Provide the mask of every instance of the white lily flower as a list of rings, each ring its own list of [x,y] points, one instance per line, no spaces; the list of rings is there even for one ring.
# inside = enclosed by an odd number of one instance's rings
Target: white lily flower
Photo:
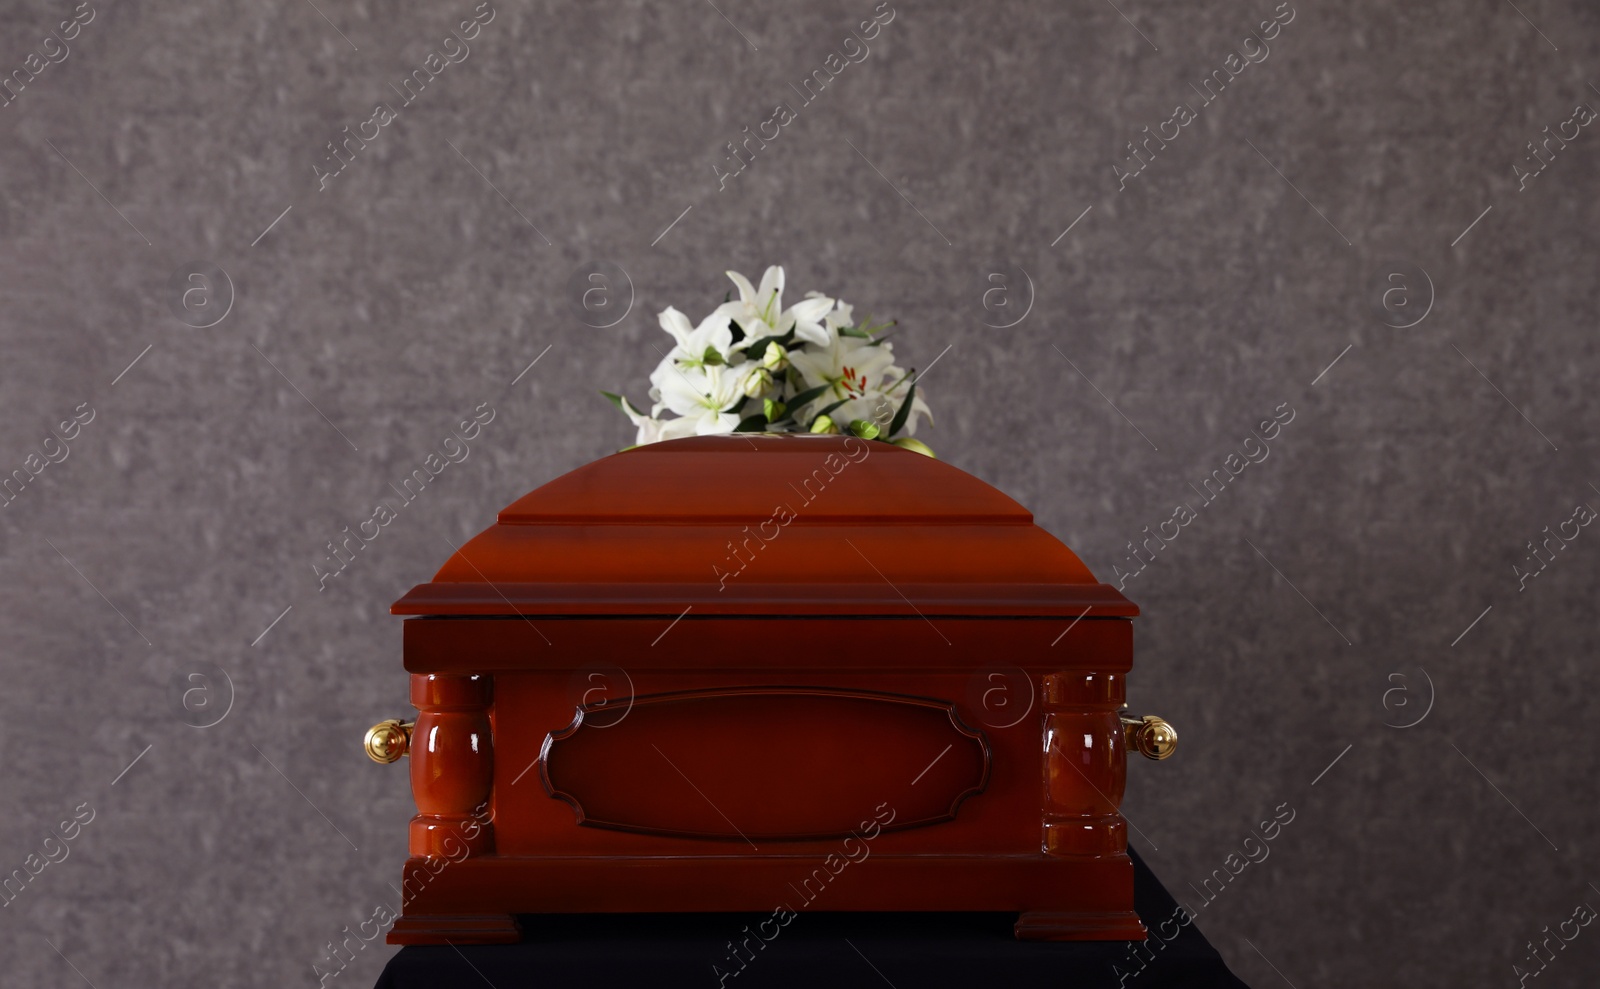
[[[725,272],[739,291],[739,300],[728,304],[736,307],[732,316],[750,340],[777,334],[776,327],[782,315],[781,297],[785,281],[784,271],[781,266],[770,266],[763,275],[759,289],[755,288],[745,276],[732,270]]]
[[[884,373],[893,363],[892,350],[860,338],[835,336],[827,347],[819,349],[808,348],[790,354],[791,365],[798,370],[807,389],[826,385],[829,389],[812,403],[819,408],[843,400],[847,404],[830,414],[835,421],[847,423],[856,418],[871,418],[871,413],[848,415],[846,409],[855,410],[870,390],[880,387]]]
[[[828,346],[837,337],[836,328],[830,324],[824,324],[823,320],[829,316],[835,301],[825,297],[804,300],[796,304],[783,314],[779,332],[785,332],[792,327],[795,332],[796,339],[824,347]]]
[[[901,387],[891,393],[877,390],[870,391],[860,399],[848,402],[832,414],[838,416],[850,415],[850,421],[857,419],[866,419],[878,425],[884,437],[888,437],[890,428],[904,401],[909,388]],[[912,408],[896,437],[906,437],[915,434],[919,415],[926,417],[931,421],[931,412],[919,393],[913,400]]]
[[[737,304],[728,303],[718,307],[697,325],[692,327],[684,314],[670,306],[659,315],[660,326],[674,338],[675,346],[664,356],[650,376],[650,396],[655,403],[651,415],[658,415],[667,405],[661,395],[662,384],[675,375],[680,368],[697,368],[706,365],[708,354],[715,354],[710,363],[732,364],[744,361],[743,354],[732,349],[731,315]]]
[[[733,342],[730,321],[737,304],[727,303],[717,308],[696,326],[691,327],[689,320],[684,314],[670,306],[658,315],[661,327],[674,337],[676,346],[666,359],[689,366],[698,366],[704,363],[707,350],[713,350],[724,363],[731,363]]]
[[[885,372],[887,387],[893,388],[892,393],[883,393],[882,397],[887,399],[898,412],[913,381],[901,383],[909,372],[891,365]],[[931,424],[933,420],[931,411],[919,391],[912,401],[912,408],[897,436],[910,436],[914,435],[919,417],[926,417]],[[882,424],[886,434],[889,423]],[[895,387],[898,382],[900,387]]]
[[[832,335],[822,322],[834,305],[833,300],[813,294],[785,311],[782,306],[782,295],[786,277],[781,266],[771,266],[764,272],[759,289],[754,287],[744,275],[731,271],[725,272],[739,290],[739,302],[727,304],[736,307],[732,315],[751,343],[765,336],[780,335],[794,329],[797,339],[826,347]]]
[[[681,367],[670,352],[667,356],[663,357],[649,377],[651,386],[648,393],[654,403],[651,410],[652,415],[658,415],[669,406],[663,396],[663,385],[670,378],[682,373]]]
[[[740,421],[738,415],[725,411],[744,398],[743,387],[745,374],[719,365],[707,365],[698,368],[680,367],[662,378],[659,385],[662,403],[673,412],[693,422],[694,432],[700,435],[731,433]]]
[[[876,423],[885,434],[909,392],[911,383],[905,380],[908,372],[894,365],[892,343],[875,344],[861,338],[836,336],[834,345],[826,350],[807,349],[790,357],[808,388],[828,384],[828,391],[809,405],[817,410],[842,401],[828,415],[837,423],[846,425],[861,418]],[[920,416],[932,420],[931,411],[919,394],[912,401],[912,407],[898,435],[913,436]]]
[[[645,415],[632,407],[625,397],[621,399],[622,408],[637,429],[636,446],[695,435],[695,423],[691,420],[681,418],[664,420]]]
[[[828,312],[824,320],[825,327],[836,333],[840,329],[854,326],[853,311],[853,306],[840,300],[834,300],[835,306],[832,311]],[[820,298],[827,298],[820,292],[812,291],[807,293],[807,299]]]

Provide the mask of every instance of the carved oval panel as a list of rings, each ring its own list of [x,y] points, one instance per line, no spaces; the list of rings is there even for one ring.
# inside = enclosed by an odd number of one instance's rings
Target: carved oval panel
[[[835,838],[879,826],[892,831],[953,820],[963,800],[984,790],[989,776],[991,753],[984,734],[962,724],[951,703],[912,696],[806,687],[765,687],[671,693],[637,697],[627,719],[607,726],[585,723],[586,709],[579,707],[570,726],[546,736],[539,769],[547,793],[572,805],[579,824],[634,832],[749,842]]]

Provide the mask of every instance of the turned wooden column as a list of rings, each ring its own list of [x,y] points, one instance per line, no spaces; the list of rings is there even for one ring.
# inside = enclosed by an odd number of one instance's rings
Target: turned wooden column
[[[1118,713],[1124,700],[1124,682],[1121,674],[1063,673],[1045,675],[1043,693],[1044,735],[1043,851],[1057,857],[1095,857],[1123,853],[1126,849],[1126,823],[1118,812],[1126,781],[1126,752]]]
[[[410,754],[412,791],[419,812],[410,823],[409,844],[411,857],[459,859],[493,850],[491,794],[493,761],[489,707],[492,697],[492,679],[483,675],[412,674],[410,699],[419,712],[411,737]]]

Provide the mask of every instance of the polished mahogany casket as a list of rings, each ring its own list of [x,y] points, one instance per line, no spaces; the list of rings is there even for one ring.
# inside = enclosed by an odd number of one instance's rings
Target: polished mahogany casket
[[[387,938],[393,944],[508,942],[520,938],[516,914],[696,911],[1017,911],[1016,935],[1030,939],[1143,939],[1120,805],[1129,749],[1161,759],[1177,742],[1165,721],[1122,715],[1136,609],[1011,499],[957,468],[889,444],[850,436],[738,435],[682,439],[626,450],[559,477],[520,499],[391,610],[404,616],[404,658],[416,721],[384,721],[367,733],[367,752],[382,763],[409,756],[415,802],[401,914]]]

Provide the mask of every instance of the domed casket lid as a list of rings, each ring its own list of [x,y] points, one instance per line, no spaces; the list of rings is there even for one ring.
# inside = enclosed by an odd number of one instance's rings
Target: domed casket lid
[[[1133,617],[1139,609],[1114,588],[1099,582],[1067,546],[1033,523],[1032,513],[1001,492],[953,466],[889,444],[846,436],[754,434],[679,439],[630,449],[593,462],[545,484],[501,511],[497,522],[468,542],[425,584],[418,585],[392,606],[393,614],[437,616],[547,615],[594,616],[760,615],[1044,617]]]

